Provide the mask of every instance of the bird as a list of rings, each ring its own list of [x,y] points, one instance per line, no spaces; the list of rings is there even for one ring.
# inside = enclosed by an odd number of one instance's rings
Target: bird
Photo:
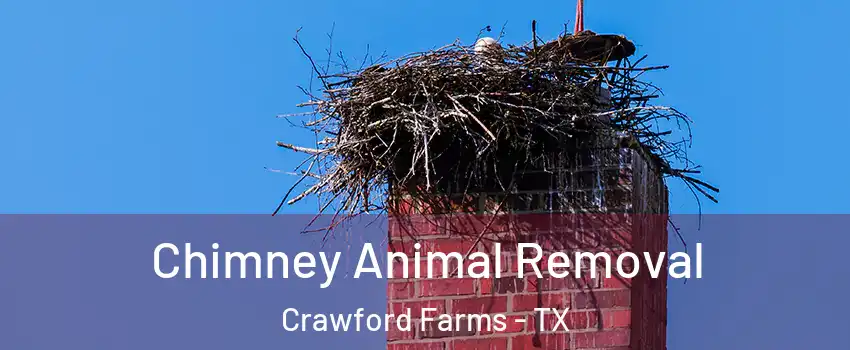
[[[494,38],[490,37],[482,37],[477,40],[474,46],[474,52],[477,54],[482,54],[491,50],[492,49],[496,48],[501,51],[501,46]]]
[[[475,60],[480,67],[496,68],[501,66],[504,64],[505,56],[505,52],[501,45],[494,39],[490,37],[482,37],[476,41],[474,46]]]

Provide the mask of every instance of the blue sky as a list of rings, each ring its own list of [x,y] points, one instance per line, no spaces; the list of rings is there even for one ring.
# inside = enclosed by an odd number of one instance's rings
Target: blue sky
[[[264,167],[290,169],[300,158],[275,147],[275,140],[308,140],[306,135],[274,115],[296,111],[295,104],[303,100],[295,85],[309,83],[309,68],[290,39],[298,28],[303,26],[302,39],[319,56],[327,46],[326,32],[336,25],[335,47],[353,57],[364,55],[366,47],[392,56],[438,46],[458,38],[470,44],[483,26],[507,27],[506,42],[519,43],[529,37],[531,19],[538,20],[542,37],[553,38],[574,15],[575,2],[443,1],[243,1],[27,1],[0,2],[0,160],[0,213],[269,213],[294,178],[265,171]],[[840,107],[846,70],[833,67],[848,50],[844,46],[846,1],[786,1],[636,1],[588,0],[585,24],[593,31],[626,34],[639,45],[639,54],[649,54],[648,64],[670,64],[672,69],[649,76],[666,91],[665,101],[695,118],[695,143],[690,155],[705,167],[705,179],[721,188],[721,204],[704,206],[706,213],[850,213],[850,189],[841,182],[847,169],[843,147],[850,121]],[[698,207],[683,186],[672,182],[671,210],[681,213],[695,213]],[[292,212],[311,212],[313,204],[286,209]]]
[[[541,36],[552,39],[574,15],[575,1],[287,1],[189,1],[169,0],[127,1],[0,1],[0,213],[270,213],[294,178],[266,171],[265,167],[289,170],[301,157],[274,147],[277,140],[309,141],[311,137],[274,116],[295,111],[303,97],[295,86],[309,83],[310,69],[291,39],[298,27],[309,50],[319,56],[327,46],[326,33],[336,25],[335,48],[357,58],[363,55],[368,44],[374,54],[386,51],[390,57],[443,45],[456,39],[471,44],[482,27],[507,25],[506,43],[519,43],[529,38],[531,20],[538,20]],[[720,204],[705,203],[704,213],[850,213],[846,143],[850,120],[843,106],[848,70],[839,65],[846,54],[848,2],[835,0],[782,1],[587,0],[586,26],[597,32],[625,34],[638,44],[638,54],[649,54],[647,64],[670,64],[670,70],[648,76],[666,91],[664,100],[695,119],[692,158],[705,167],[705,180],[721,188]],[[720,234],[688,237],[703,242],[716,259],[705,266],[727,272],[687,285],[670,285],[671,348],[728,348],[732,342],[744,348],[757,348],[769,339],[775,348],[827,347],[846,325],[846,303],[834,303],[846,289],[846,264],[840,261],[847,237],[838,227],[828,237],[791,233],[731,234],[748,230],[718,225]],[[678,213],[696,213],[697,205],[682,185],[672,182],[671,211]],[[788,263],[786,253],[800,250],[807,260]],[[316,208],[307,203],[284,211],[308,213]],[[806,276],[801,284],[789,276]]]

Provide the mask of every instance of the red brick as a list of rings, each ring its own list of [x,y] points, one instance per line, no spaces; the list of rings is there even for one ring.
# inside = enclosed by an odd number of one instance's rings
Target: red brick
[[[517,336],[512,338],[511,343],[511,350],[540,350],[540,348],[535,346],[533,339],[534,335],[523,335]]]
[[[394,302],[390,303],[388,311],[395,315],[398,315],[407,312],[407,309],[410,309],[413,318],[418,318],[424,308],[434,308],[438,309],[433,313],[444,313],[446,310],[446,300],[428,300],[426,301],[416,301]]]
[[[560,310],[570,306],[569,293],[545,293],[540,296],[540,303],[538,300],[538,293],[528,293],[530,294],[515,295],[512,299],[512,311],[515,312],[532,311],[536,308],[540,307],[547,308],[556,308]]]
[[[612,230],[609,235],[610,240],[611,244],[621,247],[628,247],[632,245],[632,235],[630,230],[626,229],[619,229],[617,230]]]
[[[521,293],[525,290],[525,281],[514,276],[508,276],[506,277],[483,279],[481,281],[482,290],[481,290],[482,294],[498,294]]]
[[[500,334],[519,333],[524,331],[527,323],[527,321],[517,322],[517,320],[526,320],[526,315],[507,315],[504,319],[505,328],[501,331],[494,330],[492,326],[491,329],[487,329],[483,328],[480,333],[483,335],[488,334]]]
[[[456,252],[465,255],[473,245],[474,241],[462,238],[448,238],[446,239],[437,239],[424,241],[420,252],[424,253],[431,252],[436,252],[449,253]],[[422,256],[427,256],[423,254]]]
[[[497,223],[498,219],[493,220],[493,216],[477,215],[454,215],[445,219],[445,226],[448,234],[472,235],[476,235],[482,232],[486,229],[489,232],[499,232],[505,229]]]
[[[446,224],[444,219],[436,216],[424,215],[415,217],[401,228],[409,230],[414,236],[419,237],[433,235],[440,235],[445,233]]]
[[[573,337],[575,338],[575,345],[577,349],[590,348],[599,348],[619,346],[628,346],[630,334],[628,330],[613,330],[609,331],[595,331],[580,333],[573,333]]]
[[[420,276],[422,279],[435,278],[441,278],[445,277],[443,273],[443,263],[442,259],[432,259],[430,260],[425,259],[412,263],[410,269],[412,276],[415,272],[413,264],[418,264],[420,269]],[[449,259],[448,275],[447,277],[454,278],[459,277],[453,274],[458,266],[454,259]],[[429,277],[429,272],[431,272],[431,277]]]
[[[454,314],[486,314],[503,313],[507,312],[508,298],[503,296],[485,296],[483,297],[476,297],[452,300],[452,305],[451,312]]]
[[[428,339],[433,338],[444,338],[457,337],[474,336],[478,330],[476,325],[468,323],[465,319],[458,323],[455,323],[456,319],[452,318],[451,324],[447,326],[444,321],[441,328],[441,323],[439,319],[425,323],[422,333],[422,338]],[[423,327],[421,324],[419,327]]]
[[[580,330],[587,329],[591,326],[589,324],[590,312],[568,312],[565,322],[570,330]]]
[[[535,292],[539,291],[543,287],[544,279],[539,278],[536,276],[530,275],[532,276],[526,276],[522,278],[525,282],[526,287],[525,290],[527,292]]]
[[[598,325],[605,329],[618,328],[629,327],[631,324],[631,310],[601,310],[601,315],[602,313],[601,324]]]
[[[390,237],[397,238],[414,238],[418,237],[443,234],[444,228],[444,220],[436,216],[424,215],[419,215],[415,216],[390,216],[388,219],[388,228],[390,233]]]
[[[393,241],[388,244],[388,252],[403,253],[409,257],[413,259],[413,254],[415,251],[415,246],[416,242],[409,240],[402,241]]]
[[[480,289],[482,295],[495,294],[494,292],[493,285],[493,279],[491,278],[488,278],[484,279],[479,279],[479,291]]]
[[[631,284],[631,279],[629,279],[622,277],[617,274],[612,274],[611,278],[602,278],[602,288],[611,289],[623,289],[630,288]]]
[[[410,340],[415,339],[416,331],[417,327],[411,326],[409,331],[405,331],[400,329],[394,324],[388,328],[387,333],[387,340],[389,341],[406,340]]]
[[[415,284],[412,282],[389,282],[387,288],[388,294],[388,298],[392,300],[407,299],[413,298],[415,295]]]
[[[399,343],[392,344],[388,344],[387,350],[445,350],[445,346],[443,342],[435,342],[433,341],[431,342],[404,343],[398,344]]]
[[[405,253],[408,257],[412,259],[417,251],[420,253],[420,257],[425,258],[428,252],[436,252],[449,253],[456,252],[465,255],[473,245],[473,241],[460,237],[456,238],[443,238],[417,241],[411,240],[393,241],[388,246],[388,252],[396,252]],[[416,249],[416,243],[420,244],[419,250]]]
[[[620,307],[626,307],[630,306],[631,298],[631,294],[629,290],[622,290],[602,291],[598,291],[581,292],[575,294],[575,301],[573,307],[575,309],[600,309]]]
[[[516,272],[515,261],[516,257],[511,255],[505,254],[503,254],[501,258],[500,270],[503,273],[511,271]]]
[[[543,291],[579,290],[581,290],[598,287],[599,282],[598,278],[593,278],[584,273],[581,278],[577,278],[570,276],[563,278],[555,278],[547,275],[543,278],[539,278],[534,275],[526,276],[526,291],[530,292]]]
[[[466,295],[470,295],[475,293],[475,279],[468,278],[460,279],[453,278],[451,279],[438,279],[422,280],[420,283],[420,295],[425,297],[432,296],[443,296]]]
[[[537,336],[532,334],[513,337],[512,342],[511,350],[539,350],[543,349],[550,350],[548,349],[557,350],[568,349],[569,345],[570,333],[553,333],[551,334],[541,334]],[[539,344],[534,341],[536,336],[539,341]]]
[[[497,338],[480,338],[474,339],[454,340],[451,344],[451,348],[455,350],[506,350],[508,345],[508,338],[504,337],[499,337]]]

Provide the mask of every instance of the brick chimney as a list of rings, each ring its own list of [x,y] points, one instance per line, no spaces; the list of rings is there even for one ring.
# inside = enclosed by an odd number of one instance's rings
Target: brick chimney
[[[392,199],[402,203],[396,213],[390,213],[390,251],[403,251],[412,257],[417,242],[422,258],[408,265],[412,277],[414,265],[420,265],[422,278],[391,278],[388,283],[388,312],[397,314],[410,307],[415,318],[422,308],[437,308],[436,314],[503,314],[507,316],[506,328],[503,332],[472,329],[441,331],[435,322],[425,323],[415,319],[413,330],[406,332],[391,328],[387,335],[387,350],[439,350],[492,349],[496,350],[569,349],[619,350],[624,349],[657,350],[666,348],[666,261],[660,279],[649,278],[644,265],[635,277],[624,281],[613,272],[611,279],[604,276],[554,278],[549,276],[539,279],[528,271],[518,277],[516,271],[516,242],[536,242],[548,252],[603,251],[617,253],[627,251],[656,254],[667,250],[667,191],[661,176],[639,151],[621,147],[617,140],[613,147],[563,154],[560,165],[540,165],[537,171],[526,171],[511,191],[453,195],[450,190],[439,195],[454,206],[435,209],[432,203],[398,193]],[[485,252],[495,260],[494,243],[501,243],[500,278],[426,278],[427,265],[424,257],[428,251],[457,252],[464,256],[471,252]],[[533,310],[542,307],[570,310],[566,318],[569,331],[552,331],[558,317],[550,313],[541,320]],[[392,261],[398,277],[403,267]],[[495,261],[491,261],[491,273],[496,267]],[[435,274],[443,271],[435,266]],[[449,271],[459,268],[453,264]]]

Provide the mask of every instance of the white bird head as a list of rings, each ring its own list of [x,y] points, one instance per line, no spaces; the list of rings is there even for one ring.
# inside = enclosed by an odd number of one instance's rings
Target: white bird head
[[[476,54],[480,54],[488,50],[496,48],[501,49],[500,44],[494,39],[490,37],[484,37],[477,40],[474,46],[474,51]]]

